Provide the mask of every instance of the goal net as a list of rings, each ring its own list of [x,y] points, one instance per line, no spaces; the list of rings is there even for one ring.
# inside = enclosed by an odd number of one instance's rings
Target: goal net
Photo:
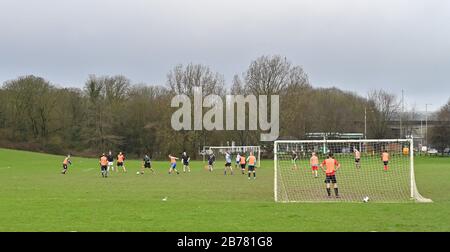
[[[251,152],[253,153],[257,160],[255,161],[257,162],[256,166],[260,168],[260,154],[261,156],[260,146],[205,146],[202,151],[203,155],[203,162],[206,163],[208,159],[209,155],[214,154],[215,156],[215,160],[218,161],[223,161],[225,164],[225,153],[228,151],[231,155],[232,164],[236,163],[236,158],[239,153],[240,156],[245,155],[243,156],[248,157]]]
[[[361,202],[365,199],[374,202],[408,202],[412,200],[419,202],[431,202],[431,200],[423,197],[419,194],[415,181],[414,171],[413,139],[403,139],[399,140],[304,140],[274,141],[274,196],[276,202],[325,202],[329,201],[346,202]],[[331,176],[326,176],[326,165],[320,166],[328,156],[328,153],[332,155],[340,167],[335,172],[335,182]],[[317,162],[319,166],[317,173],[313,167]],[[328,182],[331,192],[329,197],[326,180]],[[318,157],[311,160],[313,152]],[[337,185],[338,198],[336,196],[335,185]]]

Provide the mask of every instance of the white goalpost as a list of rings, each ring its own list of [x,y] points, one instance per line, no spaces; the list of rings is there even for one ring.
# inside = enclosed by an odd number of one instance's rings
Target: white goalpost
[[[425,198],[419,193],[415,180],[413,139],[386,139],[382,140],[280,140],[274,142],[274,198],[276,202],[360,202],[369,200],[375,202],[433,202],[429,199]],[[325,173],[319,165],[328,157],[330,153],[340,166],[335,173],[335,183],[327,181]],[[319,167],[317,173],[313,172],[316,164],[311,163],[312,152],[317,156]],[[327,183],[331,185],[329,191],[325,188]],[[382,158],[383,151],[387,153]],[[338,190],[333,190],[335,185]],[[356,157],[360,157],[358,162]]]
[[[211,154],[212,153],[214,153],[216,160],[225,160],[225,151],[229,151],[232,156],[232,163],[234,163],[236,158],[236,156],[238,153],[242,156],[243,155],[247,158],[251,151],[257,159],[257,167],[260,167],[261,161],[261,150],[260,146],[204,146],[202,151],[203,155],[203,162],[205,163],[207,159],[207,156]]]

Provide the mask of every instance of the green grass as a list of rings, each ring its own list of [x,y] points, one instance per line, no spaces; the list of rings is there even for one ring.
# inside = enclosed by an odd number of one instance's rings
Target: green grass
[[[10,150],[0,149],[0,231],[450,231],[450,158],[416,158],[416,180],[422,196],[433,199],[434,203],[427,204],[399,203],[287,203],[274,203],[273,198],[273,170],[271,161],[263,161],[262,168],[257,170],[257,179],[249,181],[243,175],[224,176],[220,168],[212,173],[205,171],[201,162],[193,162],[191,174],[167,175],[168,162],[155,162],[156,174],[135,175],[141,162],[132,160],[126,162],[128,174],[118,173],[104,180],[100,175],[97,160],[75,157],[67,175],[60,175],[62,157],[58,156]],[[162,201],[165,196],[168,200]]]

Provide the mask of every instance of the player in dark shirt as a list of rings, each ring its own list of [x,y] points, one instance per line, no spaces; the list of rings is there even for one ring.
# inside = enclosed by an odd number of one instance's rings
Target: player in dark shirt
[[[189,154],[188,156],[186,152],[183,152],[181,157],[183,164],[183,171],[185,174],[186,170],[189,172],[190,172],[190,168],[189,165],[190,159]]]
[[[114,157],[111,150],[108,153],[107,157],[106,155],[108,163],[107,169],[108,173],[110,170],[113,171],[114,171],[115,167],[114,169]]]
[[[216,160],[214,153],[211,153],[208,158],[208,168],[211,173],[213,170],[214,162],[215,164],[215,158]]]
[[[149,155],[147,154],[145,154],[143,158],[141,170],[141,172],[139,173],[144,174],[144,169],[146,168],[151,169],[149,170],[153,173],[154,171],[151,165],[151,159]]]

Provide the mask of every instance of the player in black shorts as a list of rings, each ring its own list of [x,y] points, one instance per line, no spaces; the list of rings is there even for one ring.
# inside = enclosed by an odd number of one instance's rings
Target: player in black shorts
[[[107,157],[106,156],[104,152],[100,158],[100,162],[99,160],[101,171],[102,177],[106,178],[107,177],[108,177],[107,165],[108,165]]]
[[[330,175],[326,175],[325,182],[327,184],[334,183],[332,184],[337,184],[337,180],[335,174],[332,175],[328,174]]]
[[[215,162],[215,158],[216,160],[214,153],[211,153],[208,158],[208,169],[211,173],[213,171],[213,167]]]
[[[190,168],[189,166],[190,158],[188,154],[184,151],[181,156],[181,157],[183,164],[183,171],[185,174],[186,170],[189,172],[190,172]]]
[[[230,151],[226,151],[225,156],[225,160],[224,175],[226,175],[228,169],[230,169],[230,172],[232,176],[233,174],[233,169],[231,165],[232,161],[232,157]]]
[[[153,173],[154,171],[151,165],[151,159],[148,154],[145,154],[143,158],[141,169],[141,170],[140,174],[144,174],[144,169],[146,168],[151,169],[149,170]]]
[[[121,167],[122,167],[123,172],[125,172],[126,174],[127,171],[124,164],[125,156],[122,152],[119,152],[118,156],[117,157],[117,170],[115,171],[118,171],[120,166]]]
[[[63,163],[63,169],[61,173],[64,174],[66,174],[68,168],[69,167],[67,166],[72,164],[70,158],[71,157],[69,153],[64,160]]]
[[[240,163],[239,161],[241,169],[243,175],[245,173],[246,163],[246,159],[244,155],[243,153],[240,157]]]
[[[384,171],[388,171],[389,167],[388,168],[389,160],[389,152],[388,154],[387,150],[384,150],[381,156],[382,162],[383,160],[384,167]]]
[[[329,153],[327,157],[328,158],[324,160],[320,166],[322,170],[326,173],[326,178],[325,180],[327,193],[329,198],[331,197],[331,184],[333,184],[333,186],[335,193],[336,198],[337,198],[341,197],[339,195],[337,182],[335,173],[340,167],[340,166],[339,162],[335,159],[334,158],[332,153]]]
[[[256,179],[256,173],[255,169],[256,163],[256,158],[253,154],[253,152],[250,152],[250,154],[246,161],[248,165],[248,179],[252,178],[251,177],[251,174],[253,174],[253,179]]]

